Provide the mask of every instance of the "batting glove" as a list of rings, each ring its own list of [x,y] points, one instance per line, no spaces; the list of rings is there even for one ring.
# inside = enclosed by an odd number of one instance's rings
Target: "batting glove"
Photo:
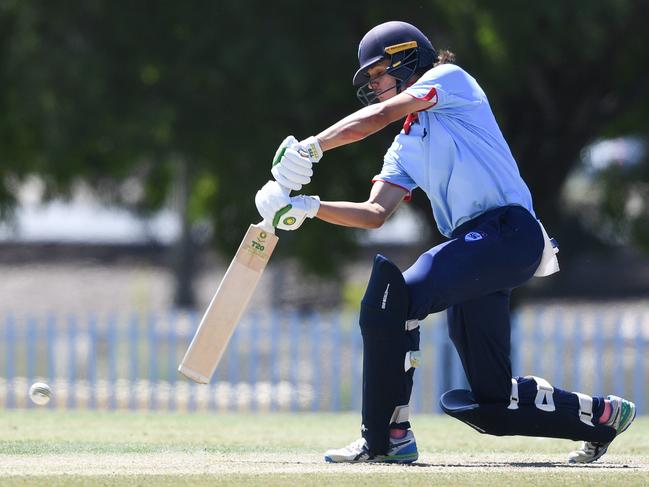
[[[320,161],[323,156],[323,152],[321,148],[318,139],[314,136],[312,136],[299,142],[299,152],[303,155],[309,158],[312,163],[316,163]]]
[[[256,193],[255,202],[258,211],[264,220],[270,223],[274,221],[275,215],[279,210],[290,206],[290,202],[289,191],[281,186],[277,181],[269,181]]]
[[[319,197],[315,196],[307,196],[301,195],[292,198],[288,196],[288,191],[275,181],[269,181],[256,193],[255,202],[258,210],[260,214],[266,221],[271,222],[274,227],[284,230],[294,230],[300,227],[303,222],[307,217],[312,219],[316,215],[320,205]]]
[[[284,230],[295,230],[300,227],[306,218],[314,218],[319,210],[320,204],[319,196],[301,195],[290,198],[290,205],[277,211],[274,217],[273,223],[276,228]]]
[[[323,153],[316,137],[310,137],[299,143],[293,136],[289,136],[282,143],[276,152],[273,161],[271,172],[276,181],[288,189],[296,191],[300,190],[302,186],[309,183],[313,173],[312,168],[312,164],[321,160]]]

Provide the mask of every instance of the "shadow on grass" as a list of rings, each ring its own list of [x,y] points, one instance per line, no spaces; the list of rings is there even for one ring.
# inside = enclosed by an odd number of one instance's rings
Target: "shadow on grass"
[[[463,463],[431,463],[417,462],[410,464],[411,467],[446,468],[542,468],[559,468],[582,469],[602,470],[611,469],[623,469],[640,470],[641,466],[633,466],[626,464],[569,464],[566,462],[549,462],[545,461],[537,462],[485,462]]]

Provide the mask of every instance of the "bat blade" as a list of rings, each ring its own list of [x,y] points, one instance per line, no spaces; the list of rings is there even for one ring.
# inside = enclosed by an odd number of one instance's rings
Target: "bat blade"
[[[246,309],[278,240],[275,234],[259,225],[250,225],[237,251],[206,311],[183,359],[178,368],[179,372],[198,383],[209,383],[212,376],[224,352],[238,322]]]

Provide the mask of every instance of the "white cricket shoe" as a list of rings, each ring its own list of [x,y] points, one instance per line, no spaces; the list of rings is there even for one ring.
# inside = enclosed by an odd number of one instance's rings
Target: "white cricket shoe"
[[[610,395],[606,397],[610,402],[612,409],[610,418],[605,424],[612,427],[616,430],[616,437],[627,429],[634,420],[636,413],[636,407],[634,403],[618,396]],[[595,461],[605,454],[611,442],[606,443],[590,442],[583,442],[582,447],[578,450],[571,452],[568,457],[568,463],[590,463]]]
[[[378,455],[372,456],[369,451],[365,438],[361,438],[342,448],[338,449],[333,449],[326,451],[324,457],[325,461],[333,463],[385,462],[386,463],[412,463],[418,459],[418,454],[417,447],[414,435],[411,430],[408,430],[406,435],[400,439],[390,438],[390,447],[386,455]]]

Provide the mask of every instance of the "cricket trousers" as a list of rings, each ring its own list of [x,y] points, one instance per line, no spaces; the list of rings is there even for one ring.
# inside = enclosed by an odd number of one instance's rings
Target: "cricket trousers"
[[[512,375],[510,357],[510,339],[511,331],[509,301],[511,290],[523,284],[532,277],[540,262],[544,243],[540,226],[532,214],[520,206],[506,206],[489,211],[463,224],[453,232],[452,239],[425,252],[404,274],[409,296],[409,319],[423,319],[431,313],[447,310],[449,336],[458,353],[476,401],[480,403],[509,402],[512,386]]]
[[[368,288],[361,307],[361,329],[364,341],[363,435],[371,452],[383,454],[388,447],[388,427],[406,429],[410,426],[406,412],[413,384],[414,368],[404,370],[403,350],[418,350],[419,328],[409,325],[435,312],[447,311],[449,336],[459,355],[471,389],[469,417],[460,417],[453,408],[445,411],[486,434],[544,436],[607,443],[617,434],[614,429],[597,423],[604,409],[604,397],[592,397],[555,388],[544,379],[534,376],[512,377],[510,354],[511,327],[509,302],[511,291],[529,280],[534,274],[541,260],[544,243],[541,227],[532,214],[520,206],[508,206],[492,210],[460,226],[450,240],[427,251],[403,274],[383,257],[377,256]],[[407,318],[405,335],[398,319]],[[402,315],[398,304],[405,303]],[[456,390],[456,397],[466,391]],[[398,289],[404,290],[401,298]]]

